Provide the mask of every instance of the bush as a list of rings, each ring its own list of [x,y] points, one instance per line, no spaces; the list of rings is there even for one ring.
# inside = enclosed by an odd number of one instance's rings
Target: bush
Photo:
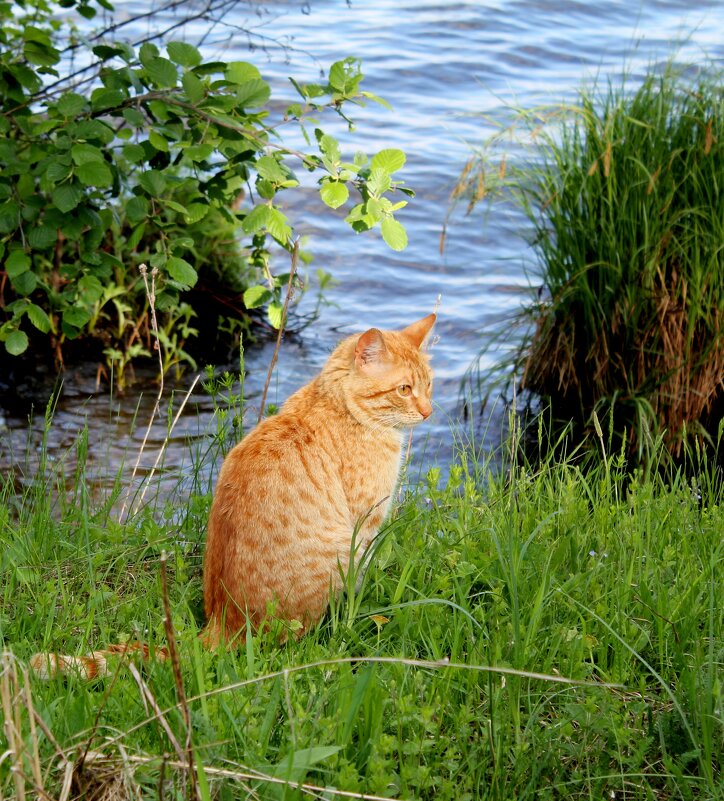
[[[529,130],[535,134],[537,160],[525,167],[494,172],[481,168],[465,181],[478,188],[503,175],[503,185],[510,187],[532,221],[542,289],[521,315],[533,324],[515,357],[522,388],[549,402],[556,418],[582,432],[590,428],[595,411],[599,417],[609,414],[630,455],[640,458],[649,434],[662,434],[671,454],[680,456],[687,438],[716,443],[724,393],[724,334],[722,330],[724,302],[724,118],[720,75],[691,77],[670,67],[662,74],[649,74],[636,91],[608,86],[607,92],[583,91],[576,107],[521,115]]]
[[[218,292],[224,297],[223,312],[203,317],[209,331],[237,330],[248,322],[244,309],[266,307],[271,324],[279,327],[286,276],[274,276],[270,268],[270,245],[293,250],[294,233],[277,200],[280,193],[300,186],[288,160],[318,174],[320,198],[333,210],[346,204],[353,187],[361,196],[346,218],[356,232],[379,225],[386,243],[399,250],[407,244],[404,228],[393,215],[406,201],[393,203],[386,195],[401,186],[393,177],[406,161],[402,151],[384,150],[371,158],[359,152],[352,163],[343,162],[339,143],[316,126],[309,135],[305,128],[325,112],[345,117],[346,104],[380,99],[360,89],[360,63],[350,57],[331,66],[326,84],[293,84],[300,97],[276,123],[270,119],[270,89],[255,66],[245,62],[206,61],[197,47],[182,41],[128,43],[114,39],[124,22],[93,32],[75,27],[73,14],[90,20],[97,10],[91,0],[65,0],[57,5],[38,2],[0,3],[0,263],[0,338],[8,354],[19,355],[35,344],[47,343],[61,363],[71,341],[94,341],[117,370],[150,347],[146,296],[137,269],[143,261],[158,271],[156,305],[165,321],[192,315],[179,304]],[[307,136],[308,152],[291,151],[281,144],[276,126],[296,122]],[[79,41],[85,45],[89,60],[77,65]],[[173,353],[172,361],[188,360],[188,354]],[[113,11],[107,0],[96,0],[99,7]],[[218,321],[219,314],[237,322]]]

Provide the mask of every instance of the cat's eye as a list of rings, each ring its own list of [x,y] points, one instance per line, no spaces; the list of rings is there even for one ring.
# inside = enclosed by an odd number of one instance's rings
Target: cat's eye
[[[397,390],[400,396],[406,397],[410,395],[412,391],[411,385],[407,384],[403,384],[398,386]]]

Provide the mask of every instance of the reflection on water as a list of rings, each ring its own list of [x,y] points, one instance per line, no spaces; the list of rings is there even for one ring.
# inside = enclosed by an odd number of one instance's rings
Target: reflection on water
[[[724,4],[711,0],[669,0],[645,1],[516,0],[476,2],[457,0],[367,0],[349,5],[337,0],[312,1],[310,14],[300,2],[278,0],[270,16],[253,18],[260,31],[292,48],[249,52],[245,37],[231,37],[218,25],[207,55],[256,62],[280,99],[293,99],[287,76],[316,81],[321,66],[352,54],[362,59],[366,88],[392,103],[393,113],[373,103],[355,112],[356,134],[334,124],[326,126],[349,152],[400,146],[409,156],[403,177],[418,195],[400,215],[409,232],[410,246],[400,254],[389,251],[378,236],[352,234],[337,215],[322,207],[312,187],[287,211],[301,233],[309,236],[316,266],[330,271],[341,283],[328,294],[334,303],[300,339],[284,343],[268,401],[278,402],[313,375],[341,336],[372,326],[397,328],[429,312],[442,295],[434,358],[437,412],[428,424],[424,463],[451,457],[461,378],[481,347],[518,307],[533,263],[522,238],[526,221],[510,206],[468,218],[456,212],[449,223],[444,254],[438,249],[452,185],[474,146],[493,131],[507,106],[529,106],[573,99],[582,80],[602,76],[640,75],[650,63],[664,62],[675,52],[678,60],[697,63],[707,56],[723,58]],[[50,458],[61,459],[87,421],[91,469],[105,482],[112,481],[120,464],[134,465],[157,394],[153,381],[139,382],[125,397],[95,390],[94,377],[65,376],[48,439]],[[169,438],[166,414],[153,427],[138,470],[149,472],[161,447],[167,442],[161,473],[171,481],[193,469],[189,462],[207,450],[216,429],[211,400],[197,387]],[[32,428],[27,427],[33,399],[21,391],[12,403],[0,399],[0,467],[26,463],[31,474],[43,433],[43,402],[35,399]],[[259,397],[274,346],[266,345],[247,354],[247,389],[251,404]],[[486,365],[515,340],[511,334],[485,356]],[[122,12],[147,7],[147,3],[117,3]],[[491,444],[498,437],[496,422],[487,428]],[[176,392],[175,409],[192,377]],[[67,454],[66,474],[72,475],[72,456]],[[417,430],[415,448],[421,449],[422,429]]]

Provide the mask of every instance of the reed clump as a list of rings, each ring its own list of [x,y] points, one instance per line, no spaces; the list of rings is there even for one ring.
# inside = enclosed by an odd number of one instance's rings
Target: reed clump
[[[678,458],[691,438],[716,443],[724,396],[724,99],[720,74],[691,74],[669,67],[660,73],[649,73],[634,92],[625,84],[583,90],[573,107],[522,113],[524,126],[534,143],[534,159],[526,165],[507,169],[503,183],[514,193],[531,221],[541,289],[521,315],[532,324],[515,357],[521,388],[549,402],[558,417],[582,433],[590,429],[593,413],[614,419],[614,428],[631,456],[640,456],[647,433],[662,434],[669,453]],[[493,178],[500,178],[500,170],[479,167]]]

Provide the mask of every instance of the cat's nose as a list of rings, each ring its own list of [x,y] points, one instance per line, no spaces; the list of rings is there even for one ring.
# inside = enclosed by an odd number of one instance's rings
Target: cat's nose
[[[419,412],[425,421],[432,413],[432,408],[430,404],[426,404],[426,405],[422,407],[418,407]]]

